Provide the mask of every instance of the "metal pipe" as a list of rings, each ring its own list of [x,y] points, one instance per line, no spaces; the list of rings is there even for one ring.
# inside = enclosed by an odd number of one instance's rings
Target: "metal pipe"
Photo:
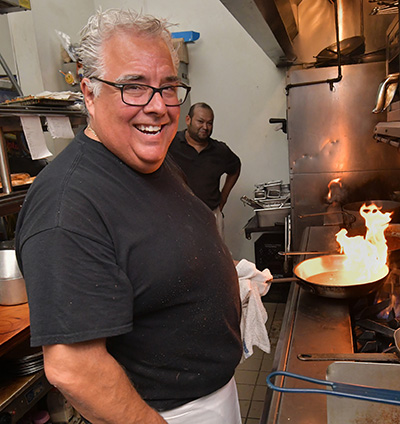
[[[342,81],[341,58],[341,53],[339,35],[339,24],[338,13],[337,0],[331,0],[334,5],[335,17],[335,22],[336,42],[337,46],[338,64],[338,77],[324,80],[304,82],[299,83],[289,84],[285,87],[286,95],[288,95],[291,88],[320,84],[325,84],[325,83],[329,84],[331,92],[334,88],[333,84]]]
[[[7,154],[6,141],[2,130],[0,127],[0,176],[2,184],[3,190],[3,194],[10,194],[12,191],[12,187],[9,168],[8,158]]]
[[[11,82],[15,88],[19,95],[19,96],[23,97],[23,93],[13,74],[12,73],[3,57],[0,52],[0,63],[7,75]]]

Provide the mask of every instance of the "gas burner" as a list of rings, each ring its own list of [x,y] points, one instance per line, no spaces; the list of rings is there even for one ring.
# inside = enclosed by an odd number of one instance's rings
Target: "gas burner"
[[[397,348],[394,341],[394,331],[400,328],[400,294],[399,269],[394,269],[390,273],[381,289],[375,294],[359,299],[352,304],[350,309],[352,324],[354,347],[354,352],[371,353],[382,353],[397,352]]]

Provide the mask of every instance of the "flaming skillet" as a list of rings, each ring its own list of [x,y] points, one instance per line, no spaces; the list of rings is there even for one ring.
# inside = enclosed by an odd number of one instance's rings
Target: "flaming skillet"
[[[386,276],[388,275],[389,269],[386,265],[383,268],[369,276],[355,275],[354,272],[348,271],[344,268],[345,255],[330,255],[320,256],[304,260],[295,267],[293,272],[296,278],[275,279],[271,282],[295,281],[306,290],[322,297],[335,298],[343,299],[364,296],[377,290],[383,283]]]

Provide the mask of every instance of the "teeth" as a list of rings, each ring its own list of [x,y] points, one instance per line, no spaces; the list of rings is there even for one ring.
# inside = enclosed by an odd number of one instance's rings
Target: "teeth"
[[[156,134],[161,131],[161,126],[143,125],[137,125],[136,128],[140,131],[144,133],[155,134]]]

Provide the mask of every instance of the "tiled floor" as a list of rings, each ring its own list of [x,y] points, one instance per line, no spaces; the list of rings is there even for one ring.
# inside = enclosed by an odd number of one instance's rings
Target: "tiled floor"
[[[243,424],[258,424],[262,414],[266,391],[266,377],[271,370],[276,347],[278,340],[286,303],[264,303],[268,314],[268,319],[266,325],[271,345],[271,353],[268,354],[255,347],[253,355],[238,366],[235,374],[235,378],[237,385],[240,403],[242,420]]]

